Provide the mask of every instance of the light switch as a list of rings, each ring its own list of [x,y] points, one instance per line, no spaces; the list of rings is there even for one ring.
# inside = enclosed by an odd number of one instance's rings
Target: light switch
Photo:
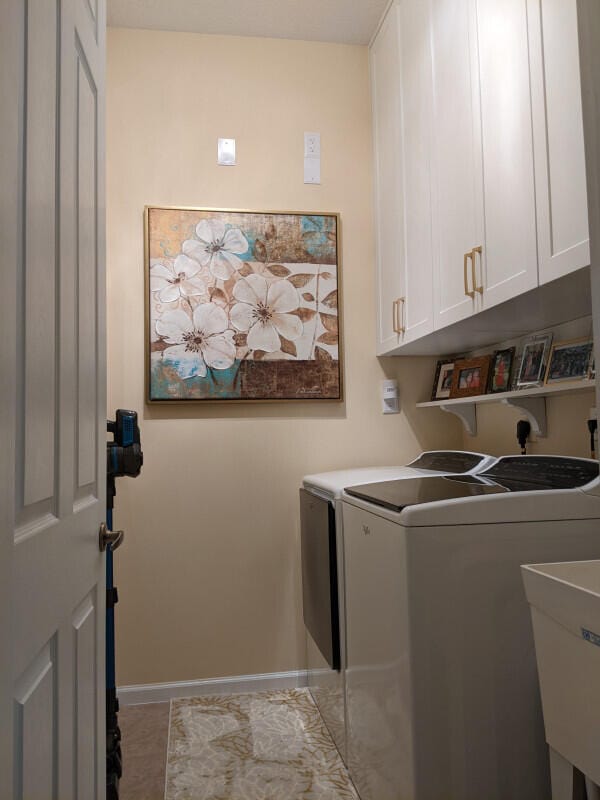
[[[236,152],[235,139],[227,138],[218,138],[218,165],[232,166],[236,164]]]

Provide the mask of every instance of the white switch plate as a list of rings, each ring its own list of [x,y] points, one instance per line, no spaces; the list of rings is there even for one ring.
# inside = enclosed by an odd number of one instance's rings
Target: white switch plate
[[[316,132],[304,132],[304,184],[320,184],[320,154],[321,150],[320,143],[320,133]]]
[[[236,165],[236,148],[235,139],[225,138],[218,138],[218,164],[220,165],[231,166]]]
[[[304,158],[304,184],[320,184],[320,159],[316,158]]]

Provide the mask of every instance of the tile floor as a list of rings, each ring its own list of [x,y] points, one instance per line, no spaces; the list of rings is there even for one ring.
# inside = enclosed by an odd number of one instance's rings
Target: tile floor
[[[118,716],[122,735],[123,767],[123,775],[120,782],[120,800],[164,800],[166,763],[169,723],[169,702],[130,706],[122,706]]]
[[[174,800],[215,800],[224,796],[237,800],[301,800],[358,800],[357,796],[335,747],[307,690],[284,690],[254,694],[192,699],[174,702],[171,712],[171,742],[169,746],[170,703],[166,702],[122,707],[118,717],[122,733],[123,775],[120,784],[120,800],[164,800],[167,768],[167,750],[170,746],[168,796]],[[225,777],[227,786],[218,787]]]

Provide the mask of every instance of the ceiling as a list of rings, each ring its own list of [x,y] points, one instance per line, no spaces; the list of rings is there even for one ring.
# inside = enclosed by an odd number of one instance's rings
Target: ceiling
[[[108,26],[194,32],[211,34],[255,36],[368,45],[389,0],[108,0]]]

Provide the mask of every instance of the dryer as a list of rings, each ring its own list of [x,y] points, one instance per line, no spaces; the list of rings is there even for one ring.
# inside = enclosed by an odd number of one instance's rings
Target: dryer
[[[314,699],[343,759],[346,755],[344,684],[345,657],[344,622],[343,544],[340,499],[344,487],[352,484],[369,483],[445,474],[469,474],[485,469],[496,459],[480,453],[438,450],[424,452],[405,466],[356,468],[309,475],[304,478],[300,496],[303,593],[303,613],[307,634],[307,682]]]
[[[350,774],[363,800],[550,800],[549,774],[531,625],[520,573],[520,564],[600,558],[600,497],[582,490],[598,486],[598,462],[562,457],[517,456],[501,458],[478,475],[435,477],[348,487],[342,496],[346,610],[346,682],[347,762]]]

